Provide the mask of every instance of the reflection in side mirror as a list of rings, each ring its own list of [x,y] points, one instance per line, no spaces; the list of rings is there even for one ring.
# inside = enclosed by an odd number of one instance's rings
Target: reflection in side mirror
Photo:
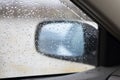
[[[92,64],[96,64],[96,57],[97,43],[97,39],[98,33],[97,35],[98,30],[97,28],[97,24],[93,23],[93,22],[71,21],[46,21],[41,23],[40,23],[37,28],[36,32],[35,39],[36,48],[38,52],[46,55],[49,56],[66,60],[81,62],[84,62]]]

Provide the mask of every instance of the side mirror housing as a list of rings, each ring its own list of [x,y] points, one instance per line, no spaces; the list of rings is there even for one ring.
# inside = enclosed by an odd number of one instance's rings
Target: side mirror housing
[[[43,54],[47,56],[59,59],[71,61],[80,62],[95,65],[97,61],[97,55],[96,53],[97,49],[98,31],[97,24],[93,22],[85,21],[68,21],[62,20],[60,21],[46,21],[39,23],[39,25],[37,27],[35,37],[35,41],[36,51],[37,49],[38,53]]]

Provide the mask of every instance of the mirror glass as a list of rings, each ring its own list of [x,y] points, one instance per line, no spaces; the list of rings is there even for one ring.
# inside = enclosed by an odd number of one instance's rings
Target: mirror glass
[[[37,51],[43,54],[44,54],[55,57],[69,58],[73,58],[77,57],[82,58],[84,56],[88,55],[95,56],[96,52],[97,42],[97,29],[95,23],[90,22],[86,22],[70,21],[56,21],[52,22],[48,21],[48,22],[41,23],[38,25],[36,38],[37,40],[36,45]]]

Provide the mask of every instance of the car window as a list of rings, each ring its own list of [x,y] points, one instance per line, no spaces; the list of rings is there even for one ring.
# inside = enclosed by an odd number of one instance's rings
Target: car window
[[[35,41],[36,43],[35,37],[36,31],[38,24],[44,21],[69,20],[83,21],[94,22],[85,14],[69,1],[65,0],[65,1],[69,2],[69,4],[65,4],[62,2],[58,0],[0,0],[0,78],[15,77],[28,76],[39,75],[58,74],[65,73],[80,72],[88,70],[95,68],[95,67],[96,66],[83,63],[80,61],[75,62],[75,61],[56,58],[44,55],[44,53],[42,54],[36,50],[36,48]],[[54,26],[59,26],[59,24],[55,23],[57,24],[52,25],[51,31],[55,33],[54,34],[50,33],[46,34],[46,36],[51,38],[55,39],[54,41],[62,39],[62,45],[56,45],[55,41],[51,47],[51,45],[47,45],[47,46],[43,43],[40,44],[44,45],[40,47],[41,52],[43,49],[43,47],[48,48],[50,49],[46,50],[51,53],[55,54],[60,52],[69,56],[71,55],[74,56],[78,55],[78,53],[83,53],[82,48],[79,44],[87,46],[97,44],[97,40],[95,43],[93,39],[90,43],[89,43],[85,45],[83,39],[78,38],[79,35],[80,37],[82,33],[83,34],[81,29],[77,23],[74,25],[70,24],[60,27],[59,30],[55,30]],[[96,46],[92,55],[96,57],[97,46]],[[85,34],[86,36],[91,33],[95,31],[91,30],[91,32]],[[98,27],[95,22],[96,30],[98,30]],[[46,29],[50,30],[46,25]],[[73,33],[77,35],[73,37]],[[89,52],[91,48],[86,50]],[[69,25],[73,25],[70,28]],[[45,37],[45,34],[44,36],[39,36],[41,37]],[[85,59],[87,58],[83,57],[81,58]],[[92,61],[96,61],[94,58]],[[58,41],[57,44],[61,43]],[[71,41],[71,44],[68,42]],[[41,34],[44,34],[44,30],[43,33]],[[97,34],[98,33],[94,34],[97,35]],[[49,48],[52,47],[52,49]],[[76,26],[78,27],[73,27]],[[57,36],[55,35],[58,34]]]

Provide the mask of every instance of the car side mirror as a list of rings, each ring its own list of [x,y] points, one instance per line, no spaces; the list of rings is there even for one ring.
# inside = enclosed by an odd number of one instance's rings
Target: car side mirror
[[[97,47],[98,31],[97,24],[93,22],[85,21],[66,21],[62,20],[60,21],[45,21],[40,23],[37,27],[35,37],[35,44],[37,52],[38,52],[47,56],[59,59],[71,61],[80,62],[95,65],[97,61],[96,56]]]

